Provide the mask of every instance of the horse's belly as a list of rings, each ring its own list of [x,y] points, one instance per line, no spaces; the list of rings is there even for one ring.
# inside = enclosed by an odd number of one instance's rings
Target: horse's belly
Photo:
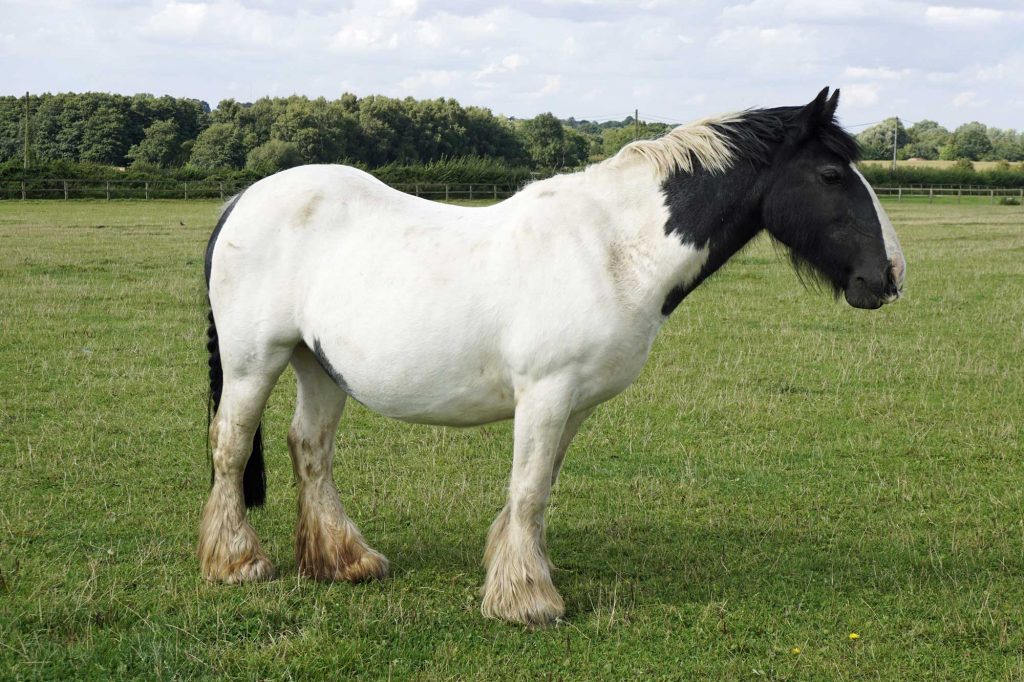
[[[415,423],[455,426],[472,426],[511,418],[514,414],[514,400],[512,388],[499,379],[482,374],[475,376],[465,372],[440,370],[436,368],[427,371],[392,366],[391,371],[378,371],[364,380],[361,372],[357,372],[346,388],[352,397],[373,411],[386,416]]]

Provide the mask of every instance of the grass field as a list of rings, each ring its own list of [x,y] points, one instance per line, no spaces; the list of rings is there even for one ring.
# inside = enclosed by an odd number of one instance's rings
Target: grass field
[[[207,483],[202,249],[217,212],[214,202],[0,202],[0,678],[478,679],[1024,679],[1024,214],[1019,207],[888,204],[910,262],[906,300],[876,312],[858,311],[802,287],[766,241],[755,244],[687,300],[666,325],[638,384],[597,411],[570,451],[549,515],[548,543],[568,610],[566,622],[538,632],[485,620],[479,614],[480,561],[487,527],[500,508],[510,463],[511,429],[507,423],[470,430],[421,427],[385,420],[352,403],[343,422],[335,477],[349,511],[375,546],[391,558],[393,578],[373,585],[317,584],[297,579],[292,551],[295,504],[285,440],[293,397],[290,373],[273,394],[266,418],[270,492],[267,506],[252,519],[281,576],[273,582],[237,588],[204,584],[193,552]]]

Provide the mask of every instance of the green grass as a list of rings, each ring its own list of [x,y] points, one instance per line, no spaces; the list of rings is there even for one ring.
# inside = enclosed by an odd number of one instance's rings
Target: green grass
[[[294,385],[288,374],[274,393],[265,419],[270,485],[268,505],[252,519],[281,576],[271,583],[235,588],[203,583],[193,554],[199,513],[206,494],[203,246],[218,211],[215,202],[0,202],[0,678],[139,678],[596,679],[1024,679],[1024,447],[1024,225],[1020,207],[888,204],[910,262],[906,300],[876,312],[857,311],[803,288],[767,242],[756,243],[686,301],[666,325],[638,384],[597,411],[571,450],[550,510],[548,543],[568,610],[566,622],[537,632],[482,619],[479,613],[480,559],[487,527],[502,505],[512,443],[509,424],[464,430],[412,426],[380,418],[353,404],[343,419],[335,478],[349,511],[373,544],[390,557],[394,576],[386,582],[356,586],[299,581],[292,551],[295,500],[285,442]]]

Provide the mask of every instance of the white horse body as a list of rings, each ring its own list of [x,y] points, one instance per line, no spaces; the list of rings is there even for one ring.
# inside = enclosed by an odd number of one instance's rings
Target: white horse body
[[[601,169],[539,182],[506,202],[485,208],[464,208],[438,204],[399,193],[359,170],[338,166],[305,166],[270,177],[249,188],[219,235],[213,258],[210,300],[222,336],[234,328],[249,330],[256,319],[262,336],[289,350],[300,342],[321,352],[350,395],[379,414],[414,422],[467,426],[513,417],[518,394],[553,378],[572,386],[572,411],[589,408],[624,390],[638,375],[664,318],[659,307],[670,288],[694,279],[707,254],[664,233],[667,211],[651,172],[602,174]]]

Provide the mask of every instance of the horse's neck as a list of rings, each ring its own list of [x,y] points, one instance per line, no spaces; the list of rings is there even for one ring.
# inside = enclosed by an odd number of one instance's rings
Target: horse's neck
[[[691,291],[749,241],[759,230],[759,203],[756,171],[744,167],[715,175],[699,170],[694,173],[677,173],[663,181],[652,178],[650,172],[639,166],[633,168],[619,168],[594,178],[597,188],[606,185],[598,194],[607,198],[609,213],[616,216],[613,234],[609,238],[609,269],[632,307],[666,315]]]
[[[714,175],[700,168],[692,174],[677,172],[665,182],[664,189],[670,214],[666,230],[684,242],[705,246],[707,257],[698,274],[692,281],[678,283],[666,297],[661,311],[665,315],[669,315],[683,299],[751,240],[761,229],[762,172],[747,164],[738,164],[723,173]]]

